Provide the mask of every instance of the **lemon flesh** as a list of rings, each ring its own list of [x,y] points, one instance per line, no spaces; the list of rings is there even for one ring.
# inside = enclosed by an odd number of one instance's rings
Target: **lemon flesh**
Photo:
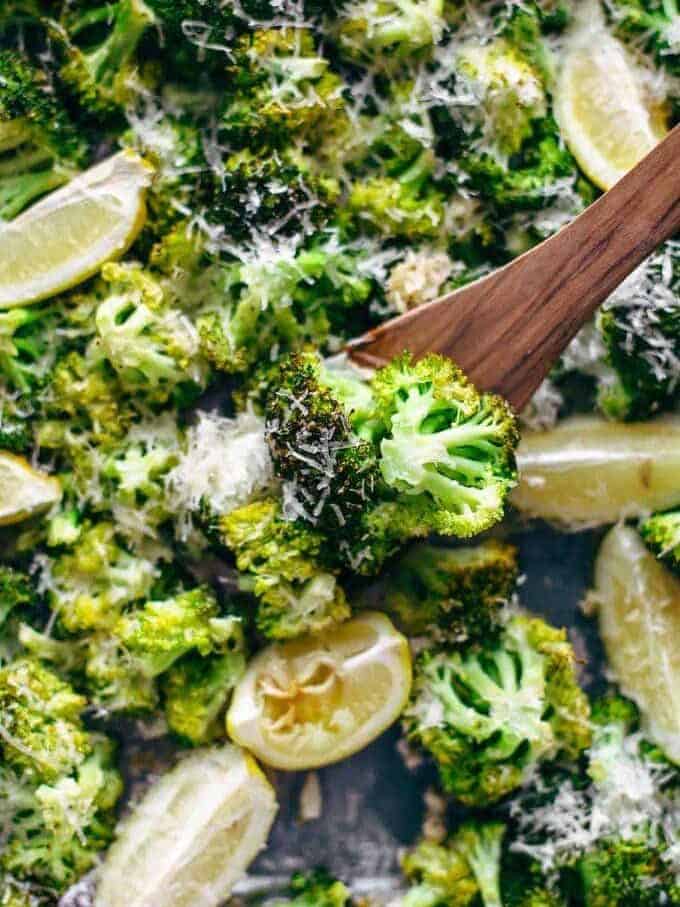
[[[47,509],[59,501],[62,493],[60,483],[54,478],[34,468],[23,458],[0,450],[0,526],[16,523]]]
[[[668,509],[680,505],[680,418],[659,419],[648,423],[611,423],[596,417],[568,419],[550,431],[523,434],[517,453],[519,481],[511,496],[512,503],[525,514],[577,528],[612,523],[624,517],[640,516],[652,511]]]
[[[145,191],[151,180],[152,169],[139,155],[130,151],[123,151],[95,166],[31,207],[17,218],[0,226],[0,309],[36,302],[76,285],[96,273],[105,262],[123,254],[138,235],[145,218]]]
[[[232,745],[195,751],[153,785],[128,818],[118,828],[116,841],[107,854],[100,875],[93,907],[213,907],[226,901],[233,887],[266,842],[277,808],[274,791],[251,757]]]
[[[234,740],[254,753],[263,763],[285,770],[311,769],[343,759],[366,746],[396,720],[405,707],[411,689],[412,673],[408,643],[385,616],[377,613],[367,613],[322,634],[283,644],[275,644],[256,655],[235,691],[227,718],[227,729]]]
[[[632,529],[619,525],[610,531],[602,545],[595,564],[595,590],[591,597],[598,614],[601,635],[605,646],[609,667],[622,692],[639,706],[646,734],[664,750],[669,758],[680,764],[680,582],[647,550],[637,533]]]
[[[581,27],[573,36],[566,53],[555,96],[555,111],[564,140],[583,171],[601,189],[608,190],[646,155],[666,134],[666,117],[663,110],[649,102],[634,65],[623,46],[605,28],[590,24]]]

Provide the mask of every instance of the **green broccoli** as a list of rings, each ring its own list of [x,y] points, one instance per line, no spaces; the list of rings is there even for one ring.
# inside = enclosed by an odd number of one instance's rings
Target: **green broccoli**
[[[284,361],[268,399],[266,409],[266,435],[276,475],[284,481],[284,498],[296,517],[328,533],[355,523],[374,497],[376,483],[379,477],[376,453],[372,443],[356,434],[352,426],[352,411],[345,408],[327,382],[323,367],[315,354],[298,354]]]
[[[241,624],[237,618],[220,616],[217,601],[209,590],[202,586],[188,591],[181,592],[171,598],[158,601],[147,601],[144,605],[123,614],[112,627],[112,633],[133,658],[144,676],[153,678],[163,673],[181,657],[192,651],[204,656],[216,651],[224,651],[238,645],[242,635]]]
[[[43,892],[47,889],[57,895],[78,879],[96,862],[97,854],[112,841],[115,819],[113,808],[122,791],[122,781],[113,761],[114,750],[110,740],[90,733],[87,737],[89,753],[78,765],[48,782],[29,786],[15,772],[9,763],[0,767],[0,809],[5,827],[10,829],[0,859],[0,867],[12,878],[36,884]]]
[[[309,143],[318,143],[327,129],[333,129],[336,118],[342,115],[344,104],[342,78],[329,70],[329,62],[317,53],[311,31],[302,28],[289,31],[277,29],[259,29],[241,37],[235,50],[236,62],[232,67],[234,90],[228,94],[219,122],[220,135],[232,147],[261,149],[264,143],[273,148],[285,147],[296,137],[302,137]]]
[[[115,371],[124,390],[130,393],[143,395],[153,402],[164,402],[175,392],[185,387],[201,388],[205,380],[205,368],[200,358],[198,336],[191,323],[182,312],[166,306],[161,286],[139,267],[108,263],[102,270],[102,276],[110,286],[110,295],[99,304],[95,314],[95,323],[102,352]]]
[[[389,432],[380,445],[380,468],[385,483],[401,495],[421,497],[434,504],[431,527],[433,531],[465,538],[487,529],[502,517],[504,500],[516,481],[514,450],[518,442],[518,432],[515,418],[508,404],[498,396],[479,394],[453,362],[437,355],[429,355],[414,364],[407,353],[376,373],[372,383],[378,411]]]
[[[0,53],[0,220],[10,220],[39,197],[63,184],[76,174],[85,161],[88,149],[52,88],[46,73],[33,67],[22,55],[3,49]]]
[[[0,668],[0,724],[2,731],[0,746],[4,764],[30,783],[39,782],[51,783],[63,775],[71,772],[80,765],[90,752],[89,737],[82,724],[80,716],[86,705],[86,699],[78,694],[64,681],[35,658],[21,657]]]
[[[599,404],[606,415],[614,419],[644,420],[658,411],[674,408],[680,388],[680,307],[677,300],[680,287],[680,245],[673,239],[653,255],[616,290],[606,303],[598,318],[598,326],[606,351],[607,362],[613,367],[616,378],[614,385],[606,384],[600,389]]]
[[[444,30],[444,0],[356,0],[343,6],[338,19],[338,35],[342,49],[349,57],[387,67],[411,56],[419,51],[427,51],[438,42]]]
[[[88,112],[99,118],[105,118],[118,111],[128,102],[133,93],[131,88],[136,72],[136,52],[143,35],[155,22],[155,17],[143,0],[116,0],[112,3],[105,3],[100,0],[87,0],[76,5],[68,3],[64,5],[59,21],[53,22],[51,32],[63,60],[59,73],[61,78]]]
[[[398,626],[410,636],[430,634],[436,639],[458,643],[488,639],[491,634],[498,630],[503,606],[511,596],[518,578],[517,551],[513,546],[495,541],[487,541],[474,548],[446,548],[423,544],[413,546],[398,560],[390,571],[380,603],[395,620]]]
[[[609,0],[606,8],[614,23],[620,36],[631,40],[637,47],[641,41],[644,49],[653,54],[658,66],[667,67],[672,75],[680,74],[680,8],[676,0]]]
[[[233,552],[238,569],[242,572],[241,585],[244,590],[253,592],[259,600],[256,616],[256,625],[260,633],[269,639],[285,639],[308,633],[319,632],[349,617],[350,613],[344,594],[332,570],[323,564],[324,537],[321,533],[298,522],[289,522],[282,518],[279,501],[266,499],[237,508],[219,520],[219,530],[225,545]]]
[[[157,576],[156,566],[146,558],[132,556],[119,543],[114,524],[101,522],[83,530],[74,545],[49,563],[45,568],[50,602],[60,624],[69,632],[90,631],[110,628],[116,621],[124,606],[148,597]]]
[[[538,618],[512,617],[497,640],[486,641],[476,650],[462,652],[452,649],[425,651],[418,662],[411,702],[404,714],[404,726],[409,739],[423,746],[437,761],[442,787],[467,805],[483,806],[499,801],[521,785],[541,762],[555,758],[560,753],[575,758],[590,742],[588,701],[576,683],[573,650],[563,630],[555,629]]]
[[[568,902],[589,907],[648,907],[675,903],[678,891],[669,848],[677,832],[676,795],[680,781],[677,768],[668,763],[659,750],[640,737],[638,712],[633,703],[613,694],[594,703],[592,708],[593,738],[585,771],[578,765],[565,768],[552,779],[546,778],[532,791],[525,792],[511,808],[517,827],[511,847],[539,862],[544,872],[556,878]]]
[[[31,603],[34,599],[34,591],[29,576],[23,572],[4,565],[0,565],[0,630],[6,622],[13,611]]]
[[[309,873],[295,873],[291,879],[288,896],[285,900],[275,900],[271,907],[351,907],[355,903],[352,899],[350,891],[342,882],[335,879],[322,869],[317,869]]]
[[[411,888],[400,901],[401,907],[446,907],[454,903],[459,907],[467,907],[477,901],[479,889],[470,865],[464,855],[456,848],[424,840],[418,846],[406,853],[402,859],[402,870],[411,884]]]
[[[670,511],[663,513],[657,513],[648,518],[641,523],[638,530],[647,547],[661,560],[675,572],[680,572],[680,511]]]
[[[55,331],[55,319],[50,308],[35,306],[28,309],[14,308],[0,313],[0,372],[10,388],[23,394],[28,394],[38,388],[43,384],[54,361],[58,343]]]
[[[194,745],[202,745],[224,735],[224,722],[220,720],[228,704],[232,691],[245,671],[246,663],[246,653],[243,641],[234,634],[232,649],[223,653],[200,657],[190,654],[180,659],[171,666],[163,676],[162,683],[164,712],[170,729],[180,737]]]

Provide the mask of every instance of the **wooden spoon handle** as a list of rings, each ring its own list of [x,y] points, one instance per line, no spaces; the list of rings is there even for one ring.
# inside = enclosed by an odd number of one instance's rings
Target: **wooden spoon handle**
[[[520,410],[529,400],[574,335],[608,296],[654,249],[680,229],[680,129],[679,125],[638,165],[574,221],[545,242],[489,276],[390,321],[348,344],[347,353],[356,364],[377,368],[405,349],[417,357],[433,351],[452,357],[481,389],[498,391]]]

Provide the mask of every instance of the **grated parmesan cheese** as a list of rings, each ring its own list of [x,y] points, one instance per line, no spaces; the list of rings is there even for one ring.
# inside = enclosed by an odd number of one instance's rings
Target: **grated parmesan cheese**
[[[180,539],[187,540],[193,525],[193,516],[205,505],[218,514],[226,513],[246,503],[255,495],[263,490],[272,482],[273,472],[264,432],[264,421],[251,412],[245,412],[233,419],[223,417],[213,412],[200,412],[197,424],[188,430],[186,451],[182,454],[178,463],[166,476],[166,485],[170,503],[177,512],[177,527]]]

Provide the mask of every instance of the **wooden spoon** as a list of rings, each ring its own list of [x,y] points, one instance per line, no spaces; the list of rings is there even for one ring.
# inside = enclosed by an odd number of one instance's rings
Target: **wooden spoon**
[[[480,389],[497,391],[518,410],[523,409],[574,335],[616,288],[656,247],[680,230],[680,126],[676,127],[657,147],[609,191],[554,236],[497,271],[473,283],[393,319],[349,343],[345,352],[358,365],[377,368],[407,349],[417,358],[429,352],[443,353],[456,361]]]

